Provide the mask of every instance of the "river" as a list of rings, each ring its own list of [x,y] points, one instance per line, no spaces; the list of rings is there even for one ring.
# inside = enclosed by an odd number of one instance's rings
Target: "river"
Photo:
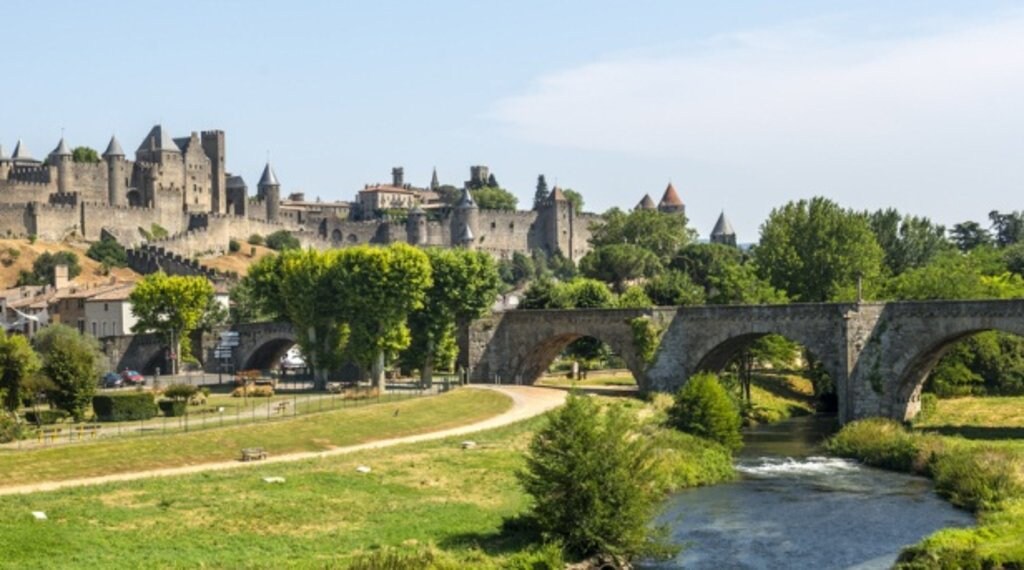
[[[751,429],[745,435],[745,446],[735,459],[740,478],[735,482],[681,492],[670,498],[659,521],[668,525],[674,543],[687,546],[674,560],[638,564],[641,569],[858,569],[890,568],[901,549],[943,527],[974,525],[973,517],[936,496],[928,479],[869,468],[847,460],[822,455],[821,442],[834,428],[834,419],[814,415]]]

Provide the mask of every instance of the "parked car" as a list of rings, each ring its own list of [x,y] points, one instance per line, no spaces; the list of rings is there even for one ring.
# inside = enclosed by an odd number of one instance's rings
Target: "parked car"
[[[113,372],[108,372],[101,377],[101,386],[104,388],[118,388],[123,386],[124,381],[120,374]]]
[[[145,379],[138,371],[126,369],[121,373],[121,377],[125,383],[135,385],[140,385],[144,383]]]

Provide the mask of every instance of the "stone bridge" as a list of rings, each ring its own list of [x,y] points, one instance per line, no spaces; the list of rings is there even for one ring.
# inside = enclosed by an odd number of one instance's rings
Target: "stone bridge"
[[[883,416],[905,421],[918,413],[920,392],[928,373],[950,346],[967,336],[992,329],[1024,336],[1024,300],[1001,301],[945,301],[754,306],[709,306],[676,308],[584,310],[516,310],[475,321],[463,335],[463,359],[473,381],[534,382],[569,343],[584,336],[600,339],[625,360],[642,390],[675,391],[696,371],[721,371],[746,345],[767,334],[778,334],[803,345],[826,368],[836,386],[841,422],[872,416]],[[652,363],[646,364],[638,358],[630,322],[639,316],[647,316],[665,333]]]

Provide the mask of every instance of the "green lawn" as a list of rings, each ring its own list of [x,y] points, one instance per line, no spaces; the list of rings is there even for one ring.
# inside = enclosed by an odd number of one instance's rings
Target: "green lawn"
[[[481,420],[509,409],[512,401],[503,394],[485,390],[461,389],[441,396],[384,403],[296,417],[267,423],[210,429],[199,432],[104,440],[27,451],[7,450],[0,453],[0,485],[13,485],[235,459],[243,447],[261,446],[272,454],[303,451],[317,451],[369,441],[442,429]]]
[[[586,380],[573,380],[568,378],[563,374],[549,374],[544,376],[537,381],[537,385],[559,387],[583,387],[606,386],[616,386],[637,387],[636,381],[631,373],[627,370],[594,370],[588,371]]]

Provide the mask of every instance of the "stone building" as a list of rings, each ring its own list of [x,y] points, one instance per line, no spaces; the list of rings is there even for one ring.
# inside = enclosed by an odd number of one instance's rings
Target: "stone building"
[[[723,211],[720,215],[710,235],[710,242],[735,247],[737,246],[737,241],[736,234],[731,224]]]

